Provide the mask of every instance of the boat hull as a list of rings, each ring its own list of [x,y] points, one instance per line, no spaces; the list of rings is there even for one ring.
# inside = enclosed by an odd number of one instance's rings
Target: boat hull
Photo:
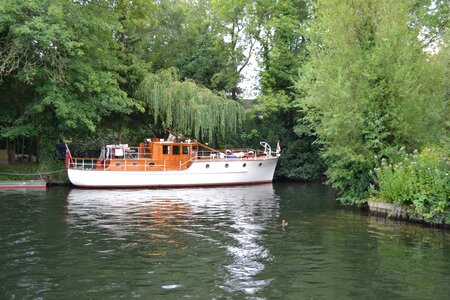
[[[171,187],[204,186],[235,185],[265,183],[272,182],[272,181],[278,158],[274,157],[269,159],[241,160],[201,161],[195,161],[188,169],[179,171],[119,171],[76,169],[68,169],[68,176],[71,183],[78,187],[95,188],[117,188],[150,187]]]
[[[2,180],[4,181],[0,181],[0,189],[21,189],[26,188],[45,189],[46,187],[46,182],[42,180],[22,180],[24,181],[16,180]]]

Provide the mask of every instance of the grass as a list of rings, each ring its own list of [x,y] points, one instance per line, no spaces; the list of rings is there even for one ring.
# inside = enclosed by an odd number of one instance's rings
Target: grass
[[[0,180],[44,180],[51,184],[64,184],[68,183],[67,175],[65,171],[65,167],[63,162],[56,161],[49,164],[40,164],[36,163],[20,162],[10,165],[0,165]]]

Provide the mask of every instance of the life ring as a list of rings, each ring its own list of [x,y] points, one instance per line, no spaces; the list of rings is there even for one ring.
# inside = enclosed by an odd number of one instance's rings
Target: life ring
[[[96,165],[97,168],[102,168],[103,166],[103,160],[97,160]]]

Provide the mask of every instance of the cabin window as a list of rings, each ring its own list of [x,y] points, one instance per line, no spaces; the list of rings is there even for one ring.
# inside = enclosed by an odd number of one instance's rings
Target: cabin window
[[[138,166],[138,163],[136,162],[134,162],[133,161],[132,166]]]
[[[189,146],[182,146],[182,153],[185,154],[189,154]]]
[[[148,165],[151,167],[152,167],[156,164],[154,162],[150,162]]]
[[[170,154],[170,146],[168,145],[163,145],[163,154]]]
[[[208,168],[211,166],[208,164],[207,163],[205,167]]]
[[[229,164],[225,164],[225,168],[228,168],[229,166]]]
[[[122,165],[122,164],[118,162],[116,163],[115,164],[116,167],[121,167]]]
[[[173,148],[173,154],[175,155],[179,155],[180,153],[180,146],[176,145],[174,145]]]
[[[247,165],[245,162],[243,165],[244,169]]]
[[[259,167],[262,166],[262,163],[259,163],[258,167],[259,165]]]

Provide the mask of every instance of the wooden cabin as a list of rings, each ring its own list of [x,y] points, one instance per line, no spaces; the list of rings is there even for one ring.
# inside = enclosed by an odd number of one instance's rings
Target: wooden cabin
[[[104,160],[102,157],[96,162],[96,169],[102,169],[106,171],[110,170],[117,171],[121,170],[134,171],[159,171],[184,170],[190,166],[192,160],[197,159],[198,151],[198,143],[194,142],[190,142],[167,141],[156,139],[155,140],[143,143],[140,143],[139,147],[129,147],[125,144],[115,145],[108,145],[105,150]]]

